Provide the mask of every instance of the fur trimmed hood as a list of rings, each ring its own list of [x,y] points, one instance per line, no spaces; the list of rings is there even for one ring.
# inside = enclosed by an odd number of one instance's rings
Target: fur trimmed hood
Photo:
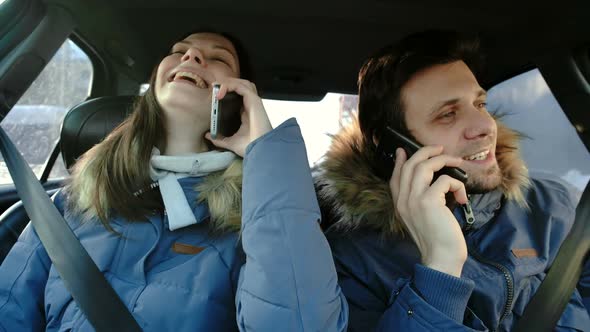
[[[335,135],[329,150],[319,165],[314,178],[316,185],[321,206],[329,209],[329,213],[334,219],[334,227],[343,231],[355,229],[360,227],[378,230],[385,235],[403,235],[404,229],[400,222],[396,221],[389,184],[374,173],[372,166],[374,158],[374,153],[372,149],[368,149],[357,120]],[[521,206],[526,207],[524,191],[530,184],[527,169],[519,154],[518,143],[521,135],[496,120],[498,128],[496,152],[496,156],[502,175],[500,189],[506,198],[518,202]]]
[[[221,233],[239,231],[241,227],[242,189],[243,159],[237,159],[230,164],[225,170],[211,173],[205,177],[205,180],[196,185],[194,189],[198,194],[196,203],[201,203],[206,202],[209,208],[210,218],[209,222],[211,232],[217,234]],[[90,189],[95,187],[93,180],[87,176],[80,175],[85,178],[77,182],[75,187],[70,186],[66,186],[65,190],[68,200],[69,213],[81,217],[83,222],[91,220],[97,217],[97,212],[94,208],[91,201],[91,194]],[[107,205],[102,208],[108,210]]]
[[[239,231],[241,226],[242,190],[243,161],[240,159],[233,162],[226,170],[209,174],[201,184],[197,185],[195,189],[199,194],[197,201],[198,203],[207,202],[210,214],[210,227],[213,232]]]

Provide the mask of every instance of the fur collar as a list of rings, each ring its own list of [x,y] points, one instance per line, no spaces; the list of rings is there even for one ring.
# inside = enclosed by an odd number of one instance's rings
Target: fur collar
[[[241,227],[242,187],[242,159],[238,159],[231,164],[226,170],[209,174],[201,184],[197,185],[195,189],[199,194],[197,202],[208,202],[210,216],[210,224],[211,230],[215,233],[231,231],[239,231]]]
[[[211,173],[206,176],[205,180],[196,185],[194,189],[198,192],[197,203],[207,202],[209,209],[210,218],[209,223],[211,232],[215,234],[230,232],[239,231],[241,226],[242,188],[242,169],[243,159],[236,159],[224,170]],[[68,196],[68,213],[81,218],[82,222],[96,219],[97,213],[91,203],[90,188],[95,188],[95,181],[90,177],[89,172],[78,176],[84,177],[78,181],[74,187],[70,185],[66,186],[64,193]],[[108,211],[108,206],[103,208]]]
[[[321,206],[329,208],[328,214],[334,217],[334,227],[345,231],[361,227],[375,229],[386,235],[404,235],[404,230],[400,222],[396,221],[389,184],[374,174],[372,167],[374,152],[368,148],[362,135],[357,120],[354,123],[344,128],[334,137],[330,148],[318,168],[315,178],[316,185]],[[530,184],[527,169],[519,154],[518,143],[521,135],[505,126],[497,120],[498,133],[496,157],[503,176],[500,189],[506,198],[515,201],[522,206],[527,207],[523,192]]]

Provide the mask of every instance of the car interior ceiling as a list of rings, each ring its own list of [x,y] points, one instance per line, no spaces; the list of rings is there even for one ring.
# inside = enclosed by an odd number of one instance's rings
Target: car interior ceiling
[[[240,38],[252,60],[257,84],[263,92],[272,95],[284,95],[292,99],[321,98],[326,91],[352,93],[356,92],[356,74],[364,58],[387,43],[395,41],[412,32],[429,28],[455,29],[480,33],[483,37],[488,66],[495,70],[486,72],[483,83],[488,86],[532,66],[532,61],[540,55],[586,42],[588,37],[580,32],[585,30],[590,3],[580,2],[574,6],[545,5],[534,1],[455,2],[451,4],[430,0],[421,2],[376,0],[341,3],[337,1],[268,2],[264,1],[231,2],[205,0],[193,1],[156,1],[118,0],[97,1],[47,0],[67,8],[76,20],[78,35],[89,42],[118,71],[126,72],[135,80],[145,82],[158,58],[167,52],[170,42],[194,30],[210,29],[227,32]]]
[[[45,0],[45,8],[60,7],[70,13],[74,21],[73,38],[90,54],[95,65],[95,77],[91,97],[135,93],[138,84],[146,82],[153,67],[168,50],[171,41],[183,37],[187,32],[202,30],[222,31],[238,37],[249,56],[258,89],[265,98],[297,100],[320,100],[327,92],[356,93],[356,77],[363,60],[370,54],[386,44],[393,42],[412,32],[433,28],[475,32],[481,37],[485,57],[485,69],[479,77],[484,89],[538,65],[539,60],[576,49],[587,49],[589,38],[584,34],[590,3],[579,1],[575,4],[558,6],[530,1],[513,2],[505,0],[485,3],[461,1],[450,4],[429,0],[418,3],[408,1],[378,0],[348,2],[344,4],[333,0],[318,2],[266,2],[261,0],[231,3],[207,0],[193,1],[165,1],[109,0],[105,1]],[[590,115],[574,117],[575,122],[590,123]],[[36,4],[40,0],[24,0]]]

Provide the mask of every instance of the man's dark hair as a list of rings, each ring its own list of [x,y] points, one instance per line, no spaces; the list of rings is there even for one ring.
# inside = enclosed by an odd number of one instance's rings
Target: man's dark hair
[[[462,35],[456,32],[431,30],[410,35],[399,42],[382,49],[367,59],[360,70],[358,79],[359,95],[359,120],[362,133],[368,143],[372,143],[374,137],[379,138],[387,124],[412,137],[407,128],[404,115],[404,107],[401,92],[402,88],[417,72],[435,65],[445,64],[461,60],[467,65],[476,76],[481,62],[479,51],[479,40],[473,36]]]

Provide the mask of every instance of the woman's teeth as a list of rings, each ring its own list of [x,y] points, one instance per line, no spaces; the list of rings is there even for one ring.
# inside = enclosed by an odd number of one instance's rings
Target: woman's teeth
[[[175,74],[174,80],[181,79],[185,80],[194,84],[199,88],[204,89],[208,88],[207,84],[202,78],[195,74],[190,72],[179,72]]]
[[[466,157],[462,158],[465,160],[471,161],[476,160],[485,160],[487,157],[489,153],[489,150],[488,150]]]

